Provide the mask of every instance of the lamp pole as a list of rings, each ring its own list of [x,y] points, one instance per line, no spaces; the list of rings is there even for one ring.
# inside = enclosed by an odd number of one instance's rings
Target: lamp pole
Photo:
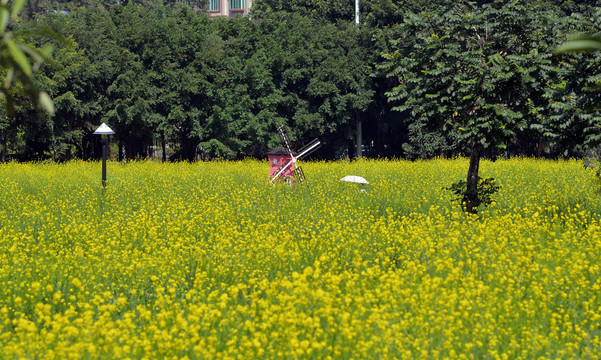
[[[108,135],[103,134],[102,136],[101,134],[102,152],[102,184],[103,188],[106,188],[106,149],[108,141]]]
[[[106,150],[108,142],[108,136],[116,133],[104,123],[102,123],[100,127],[93,134],[101,135],[102,151],[102,184],[103,188],[106,188],[106,160],[107,152]]]

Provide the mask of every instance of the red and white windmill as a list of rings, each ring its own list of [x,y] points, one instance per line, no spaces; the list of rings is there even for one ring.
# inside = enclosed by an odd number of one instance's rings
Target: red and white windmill
[[[268,154],[270,165],[270,171],[269,176],[271,184],[275,184],[276,180],[281,179],[292,185],[297,179],[300,184],[304,184],[305,180],[305,176],[301,167],[296,164],[298,160],[308,155],[320,147],[321,145],[319,140],[315,139],[297,152],[292,151],[287,137],[285,127],[281,126],[277,129],[284,146],[280,148],[270,151]]]

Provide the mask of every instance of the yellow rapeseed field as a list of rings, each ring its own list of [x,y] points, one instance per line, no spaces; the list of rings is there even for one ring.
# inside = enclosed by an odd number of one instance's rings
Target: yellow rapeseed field
[[[265,161],[219,162],[164,164],[154,162],[108,163],[108,187],[102,191],[99,163],[79,162],[60,164],[0,164],[0,359],[396,359],[601,359],[601,195],[592,175],[578,161],[506,160],[481,163],[481,177],[495,177],[502,186],[491,207],[480,209],[479,216],[465,216],[444,187],[465,177],[468,159],[413,161],[305,162],[308,187],[269,186],[266,180],[270,165]],[[357,186],[338,181],[345,175],[361,175],[371,182],[362,193]]]

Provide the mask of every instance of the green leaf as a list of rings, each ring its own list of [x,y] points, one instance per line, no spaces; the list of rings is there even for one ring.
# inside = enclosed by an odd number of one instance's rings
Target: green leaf
[[[5,78],[4,84],[4,88],[7,89],[9,89],[11,85],[14,74],[14,70],[13,68],[9,68],[7,71]]]
[[[43,91],[41,91],[38,96],[38,105],[50,114],[54,114],[54,106],[53,102],[47,93]]]
[[[9,11],[6,7],[2,6],[1,8],[0,6],[0,34],[4,34],[5,31],[8,24],[9,15]]]
[[[25,0],[14,0],[12,8],[12,13],[11,15],[14,19],[18,14],[23,8],[26,2]]]
[[[22,51],[12,39],[5,39],[5,43],[8,49],[10,54],[23,73],[24,73],[28,76],[32,76],[32,70],[27,59],[25,55]]]
[[[17,44],[18,47],[26,54],[30,56],[33,60],[34,64],[38,65],[42,63],[48,59],[54,49],[53,45],[49,44],[40,49],[39,50],[32,46],[27,44]]]
[[[555,53],[562,54],[562,53],[579,52],[593,51],[597,50],[601,50],[601,40],[592,38],[590,39],[572,40],[565,43],[558,47],[555,51]]]
[[[49,44],[48,44],[43,47],[39,49],[39,53],[44,57],[46,58],[50,57],[50,56],[54,50],[55,47],[53,45]]]

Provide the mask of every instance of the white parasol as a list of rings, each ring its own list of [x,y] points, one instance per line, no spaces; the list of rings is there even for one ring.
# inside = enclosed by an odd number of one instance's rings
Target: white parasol
[[[350,175],[343,177],[340,181],[356,183],[363,184],[369,184],[369,182],[365,179],[362,177],[353,175]]]

